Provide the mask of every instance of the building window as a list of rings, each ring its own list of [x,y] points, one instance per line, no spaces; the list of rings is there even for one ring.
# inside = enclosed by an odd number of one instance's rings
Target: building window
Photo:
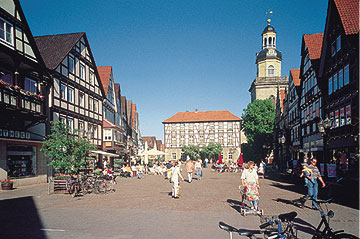
[[[339,38],[336,39],[336,51],[339,52],[341,48],[341,35],[337,37]]]
[[[82,107],[84,107],[84,101],[85,97],[83,93],[79,93],[79,105]]]
[[[74,73],[74,59],[73,58],[69,56],[69,72]]]
[[[89,84],[92,85],[93,85],[94,81],[94,74],[91,70],[89,73]]]
[[[268,76],[271,76],[269,77],[274,76],[274,66],[270,65],[268,68]]]
[[[333,92],[333,79],[331,76],[328,80],[328,95],[332,94]]]
[[[82,79],[86,78],[85,77],[85,69],[84,65],[80,64],[80,73],[79,77]]]
[[[173,160],[176,160],[176,153],[172,153],[172,156]]]
[[[104,140],[107,141],[111,141],[112,139],[111,129],[105,129],[104,132]]]
[[[66,122],[68,126],[69,127],[71,132],[73,131],[73,120],[71,119],[67,119]]]
[[[344,69],[344,85],[345,85],[349,84],[349,65],[346,65]]]
[[[12,85],[13,85],[13,81],[12,74],[8,73],[7,73],[0,71],[0,80],[1,80]]]
[[[98,113],[97,112],[97,110],[98,106],[97,108],[98,102],[97,100],[92,101],[94,102],[94,107],[93,108],[94,112]]]
[[[68,101],[72,103],[74,102],[74,89],[68,87]]]
[[[10,44],[13,44],[13,32],[12,30],[13,26],[9,23],[0,18],[0,39]]]
[[[228,156],[230,161],[231,160],[233,159],[233,154],[231,153],[230,152]]]
[[[67,94],[66,96],[67,91],[67,87],[66,86],[61,84],[60,95],[61,99],[66,100],[67,98]]]
[[[89,98],[89,102],[88,107],[89,105],[89,110],[91,110],[92,112],[93,108],[93,100],[90,96]]]
[[[343,79],[343,69],[340,69],[340,70],[338,74],[339,88],[340,90],[342,88],[344,84]]]
[[[24,90],[26,91],[35,92],[33,93],[38,93],[38,86],[37,82],[33,80],[26,77],[25,79]]]
[[[337,91],[338,89],[338,76],[336,72],[335,75],[333,77],[333,84],[334,88],[333,86],[333,92]]]

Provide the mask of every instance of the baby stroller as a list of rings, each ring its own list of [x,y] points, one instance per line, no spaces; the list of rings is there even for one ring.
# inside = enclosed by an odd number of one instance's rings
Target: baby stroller
[[[257,174],[258,172],[258,177],[260,178],[264,178],[264,167],[260,166],[258,169]]]
[[[264,214],[263,209],[260,209],[259,203],[258,199],[256,205],[253,206],[253,202],[246,199],[246,191],[245,187],[241,187],[243,188],[240,188],[241,202],[240,214],[243,216],[249,215],[258,215],[260,216]],[[247,200],[247,204],[246,202]]]

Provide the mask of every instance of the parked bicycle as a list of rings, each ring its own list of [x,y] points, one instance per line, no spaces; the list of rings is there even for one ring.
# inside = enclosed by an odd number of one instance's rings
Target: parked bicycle
[[[334,217],[334,213],[332,210],[328,210],[327,204],[331,203],[332,199],[327,199],[329,200],[313,200],[315,203],[317,209],[320,213],[321,217],[321,220],[312,238],[315,239],[342,239],[340,238],[347,239],[345,238],[352,239],[356,239],[359,238],[355,236],[344,232],[344,230],[333,231],[329,224],[330,220],[330,219]],[[320,205],[324,204],[326,209],[326,214]]]
[[[238,229],[223,222],[219,222],[219,227],[225,231],[229,232],[229,238],[232,239],[233,234],[231,233],[236,233],[240,236],[250,238],[259,238],[255,235],[262,235],[263,238],[273,239],[278,238],[285,239],[289,238],[293,239],[297,238],[297,232],[293,225],[293,221],[297,214],[296,212],[289,212],[291,213],[281,214],[277,217],[276,217],[261,225],[260,224],[260,230]],[[285,229],[283,231],[282,223],[286,223]],[[274,228],[268,228],[272,225],[278,225]]]

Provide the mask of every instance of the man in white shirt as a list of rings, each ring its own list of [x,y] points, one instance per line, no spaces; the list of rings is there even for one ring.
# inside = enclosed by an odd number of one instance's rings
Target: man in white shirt
[[[180,167],[178,162],[176,160],[174,167],[173,166],[172,171],[171,182],[173,183],[172,192],[172,197],[176,199],[180,198],[179,197],[178,194],[179,180],[179,176],[184,182],[184,179],[181,174],[180,171]]]

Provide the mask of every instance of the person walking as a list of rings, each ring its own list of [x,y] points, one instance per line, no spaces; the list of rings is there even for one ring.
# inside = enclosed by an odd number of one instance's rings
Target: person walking
[[[194,169],[194,164],[192,160],[191,159],[187,159],[187,161],[185,165],[188,176],[188,182],[191,183],[192,181],[192,176]]]
[[[318,190],[318,184],[317,180],[319,180],[322,184],[323,189],[326,185],[322,178],[319,170],[317,166],[316,167],[317,162],[317,160],[316,158],[312,158],[311,163],[308,167],[309,170],[311,170],[311,176],[305,176],[313,183],[308,183],[308,197],[309,195],[310,199],[317,200]],[[313,200],[312,202],[312,208],[315,209],[316,209],[316,204]]]
[[[202,160],[198,159],[195,164],[195,168],[197,176],[197,180],[200,180],[201,178],[201,171],[202,167],[201,165],[201,161]]]
[[[173,168],[172,169],[171,181],[173,185],[172,188],[172,197],[176,199],[180,198],[179,197],[178,193],[179,181],[179,176],[184,182],[184,179],[181,174],[180,169],[179,163],[176,161]]]
[[[243,171],[241,177],[241,181],[242,185],[244,188],[244,193],[246,197],[246,199],[251,202],[250,203],[251,209],[259,210],[258,206],[259,196],[259,191],[260,187],[258,178],[258,174],[254,168],[254,162],[250,160],[247,164],[248,168]],[[239,185],[239,189],[241,188]]]

